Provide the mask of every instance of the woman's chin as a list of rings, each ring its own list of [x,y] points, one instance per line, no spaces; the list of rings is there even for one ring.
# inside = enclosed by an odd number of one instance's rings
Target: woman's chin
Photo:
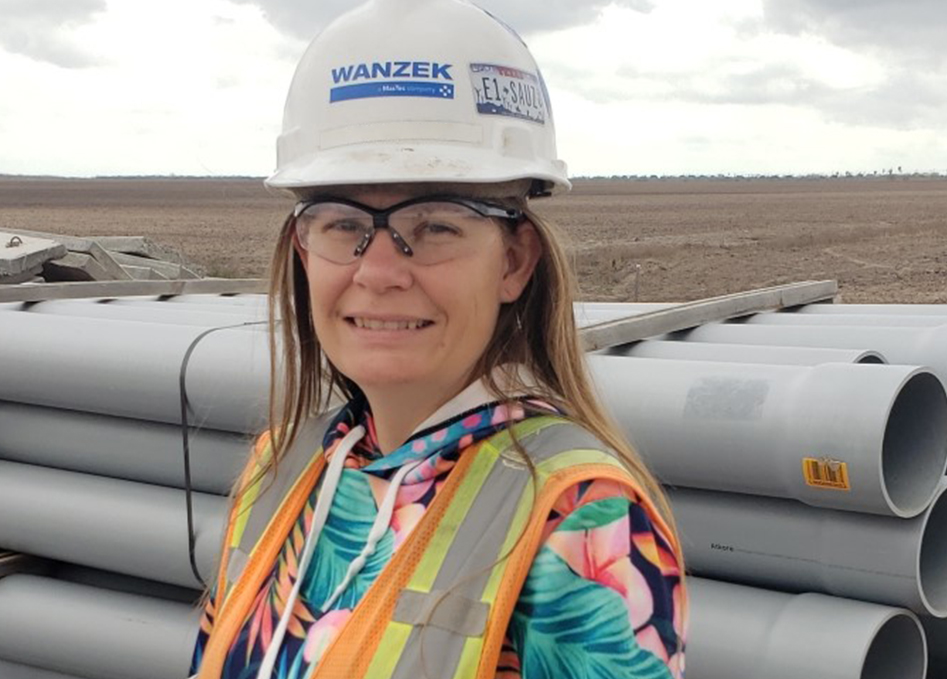
[[[357,384],[363,392],[400,389],[409,389],[415,386],[420,388],[430,384],[430,375],[418,370],[412,370],[410,365],[400,364],[394,365],[389,361],[376,365],[369,360],[348,371],[343,370],[347,377]]]

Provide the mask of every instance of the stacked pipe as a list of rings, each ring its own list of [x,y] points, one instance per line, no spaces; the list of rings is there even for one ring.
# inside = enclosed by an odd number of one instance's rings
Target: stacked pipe
[[[209,298],[191,302],[130,299],[102,303],[83,300],[0,306],[0,546],[44,558],[45,568],[0,578],[0,677],[7,679],[173,679],[186,676],[197,630],[196,604],[204,580],[211,580],[220,550],[228,494],[247,457],[253,435],[264,426],[269,382],[264,305],[239,306]],[[183,451],[181,379],[187,399],[193,549],[189,532]]]
[[[688,648],[688,678],[705,679],[745,677],[924,677],[929,662],[932,676],[944,676],[947,629],[947,493],[943,478],[947,456],[947,403],[942,382],[947,378],[947,307],[876,307],[856,309],[840,305],[811,305],[796,312],[766,313],[727,323],[715,323],[589,357],[596,385],[648,464],[667,485],[684,546],[691,581],[693,615]],[[581,311],[589,323],[660,309],[653,306],[586,305]],[[846,351],[854,360],[824,356],[805,366],[813,351]],[[856,354],[887,360],[887,365],[865,364]]]
[[[942,539],[947,497],[938,483],[947,466],[947,401],[941,381],[947,350],[910,340],[919,330],[904,332],[862,324],[846,341],[820,340],[816,327],[805,341],[778,341],[796,332],[755,322],[715,324],[589,357],[595,384],[652,469],[670,488],[691,577],[692,619],[688,650],[688,678],[923,678],[930,648],[933,667],[944,642],[926,644],[917,613],[929,635],[947,636],[933,616],[947,615],[947,539]],[[195,566],[204,578],[213,572],[228,487],[243,464],[252,434],[263,426],[268,386],[266,334],[258,324],[267,313],[261,296],[238,295],[0,305],[0,518],[0,548],[35,553],[57,562],[45,575],[12,575],[0,581],[0,675],[28,679],[77,675],[89,679],[184,676],[196,626],[192,605],[198,585],[190,564],[183,484],[180,377],[187,349],[192,349],[184,376],[189,407]],[[130,653],[113,653],[113,638],[65,618],[51,631],[44,619],[64,597],[78,620],[120,619],[124,610],[146,611],[140,637],[123,640]],[[580,326],[669,305],[586,305],[575,308]],[[893,316],[900,307],[877,307],[850,316]],[[745,330],[775,332],[771,343],[748,341]],[[54,635],[62,653],[27,641]],[[947,307],[933,307],[912,316],[947,317]],[[802,310],[808,317],[833,315],[815,304]],[[81,662],[65,663],[78,647],[89,650]],[[138,654],[166,663],[133,662]],[[206,329],[228,327],[200,338]]]

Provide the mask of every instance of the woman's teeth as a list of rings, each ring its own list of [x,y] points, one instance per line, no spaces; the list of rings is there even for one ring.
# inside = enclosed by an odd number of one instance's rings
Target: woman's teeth
[[[430,322],[425,320],[397,321],[384,321],[354,317],[352,320],[357,327],[375,330],[412,330],[422,328],[430,324]]]

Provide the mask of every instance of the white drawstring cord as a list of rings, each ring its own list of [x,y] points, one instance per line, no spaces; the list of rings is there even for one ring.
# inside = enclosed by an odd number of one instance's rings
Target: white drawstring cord
[[[355,427],[340,441],[330,462],[317,501],[310,530],[297,571],[297,579],[286,602],[284,611],[256,675],[256,679],[270,679],[275,665],[275,661],[282,643],[311,558],[316,544],[324,526],[344,468],[345,459],[365,433],[364,427],[360,425]]]
[[[390,524],[398,491],[405,476],[425,461],[421,461],[403,466],[392,478],[370,531],[365,545],[359,555],[351,562],[344,578],[327,601],[320,607],[323,613],[329,611],[348,586],[353,578],[360,572],[374,552],[378,542],[386,533]]]

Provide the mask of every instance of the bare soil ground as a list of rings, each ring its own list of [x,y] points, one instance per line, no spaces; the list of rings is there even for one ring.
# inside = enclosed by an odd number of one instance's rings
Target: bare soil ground
[[[574,258],[582,300],[634,301],[637,279],[639,301],[683,301],[800,280],[837,279],[845,302],[904,303],[947,303],[947,179],[885,178],[871,179],[650,180],[644,181],[582,180],[569,195],[537,201],[537,211],[559,227]],[[266,192],[258,179],[106,179],[84,180],[0,177],[0,228],[21,228],[73,235],[145,235],[174,248],[205,267],[211,276],[253,277],[266,275],[273,243],[292,202]]]

